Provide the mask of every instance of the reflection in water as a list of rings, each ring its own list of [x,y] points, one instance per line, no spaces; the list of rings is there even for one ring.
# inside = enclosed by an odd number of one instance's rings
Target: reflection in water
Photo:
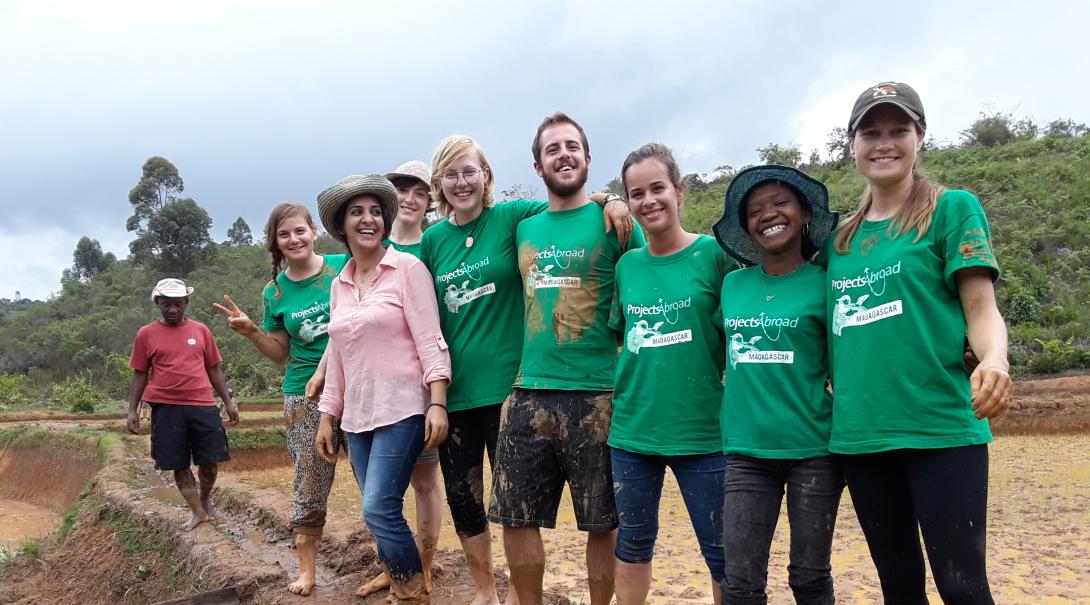
[[[54,530],[61,520],[61,515],[45,508],[15,500],[0,499],[0,547],[14,548],[22,541],[28,539],[40,538],[48,535]]]

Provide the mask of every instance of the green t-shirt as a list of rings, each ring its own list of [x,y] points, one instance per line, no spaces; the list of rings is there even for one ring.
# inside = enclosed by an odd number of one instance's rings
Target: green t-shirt
[[[991,269],[993,279],[998,278],[998,266],[991,247],[989,227],[981,205],[971,193],[953,190],[942,193],[927,233],[915,243],[916,229],[892,239],[889,234],[890,220],[863,222],[854,236],[848,254],[842,255],[831,249],[833,236],[826,243],[829,332],[832,378],[835,397],[830,451],[849,454],[877,452],[902,448],[940,448],[988,443],[992,437],[986,420],[977,420],[971,408],[969,380],[962,361],[966,326],[954,272],[974,265]]]
[[[720,420],[723,433],[723,451],[759,458],[798,459],[827,455],[832,421],[832,399],[825,387],[827,373],[825,269],[816,265],[805,263],[786,276],[768,276],[759,265],[731,273],[722,281],[722,318],[726,341],[725,389]]]
[[[383,246],[391,246],[396,250],[413,255],[418,258],[420,258],[421,252],[422,242],[418,242],[413,244],[400,244],[388,239],[383,241]]]
[[[448,405],[451,412],[502,403],[509,394],[517,372],[522,349],[523,311],[522,288],[518,270],[515,243],[516,227],[522,219],[547,210],[547,202],[515,200],[484,209],[477,219],[465,225],[456,226],[445,220],[427,229],[421,243],[421,259],[432,273],[439,305],[441,328],[449,346],[452,364],[452,379],[448,394]],[[475,241],[471,249],[464,246],[468,233],[472,233]]]
[[[330,284],[343,268],[347,261],[347,255],[323,255],[324,263],[322,269],[315,275],[296,281],[289,279],[282,271],[275,280],[281,287],[278,295],[276,284],[269,282],[263,290],[263,319],[261,329],[267,332],[282,330],[289,334],[290,350],[283,381],[283,391],[285,395],[302,395],[324,352],[328,339],[327,333],[329,322]]]
[[[588,390],[612,390],[617,351],[617,334],[607,326],[614,290],[614,273],[616,264],[625,251],[643,246],[645,242],[641,230],[635,229],[624,247],[618,242],[615,231],[605,234],[603,208],[590,202],[575,209],[541,213],[520,223],[517,232],[519,266],[523,280],[525,297],[525,326],[521,364],[514,386],[527,389]]]
[[[616,288],[608,326],[623,334],[623,344],[617,365],[609,446],[641,454],[670,456],[713,453],[720,449],[719,408],[723,393],[722,374],[724,354],[722,329],[717,321],[720,285],[731,264],[713,237],[702,235],[682,250],[666,256],[652,256],[646,247],[625,253],[616,266]]]

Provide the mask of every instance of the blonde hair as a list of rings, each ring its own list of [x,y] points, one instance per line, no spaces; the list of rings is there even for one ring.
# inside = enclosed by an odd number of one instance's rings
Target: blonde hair
[[[494,200],[493,194],[494,184],[494,174],[482,148],[470,137],[463,135],[451,135],[440,142],[433,157],[431,169],[431,193],[441,215],[448,218],[451,213],[452,206],[446,198],[442,188],[442,180],[443,172],[458,158],[468,153],[475,152],[481,163],[481,167],[485,172],[485,179],[483,190],[482,204],[484,208],[492,207]]]
[[[917,231],[913,242],[919,241],[929,230],[938,199],[944,190],[942,186],[931,181],[919,173],[915,164],[912,170],[912,186],[907,202],[901,207],[893,218],[886,233],[893,239],[913,229]],[[834,247],[838,254],[848,254],[852,240],[859,227],[865,219],[866,214],[873,204],[873,193],[869,183],[862,196],[858,210],[835,232]]]

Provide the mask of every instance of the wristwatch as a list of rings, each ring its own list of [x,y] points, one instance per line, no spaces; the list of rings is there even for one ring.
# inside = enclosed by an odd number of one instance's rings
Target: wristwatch
[[[614,193],[610,193],[606,195],[603,203],[603,207],[609,203],[616,201],[620,201],[624,202],[625,198],[618,194]]]

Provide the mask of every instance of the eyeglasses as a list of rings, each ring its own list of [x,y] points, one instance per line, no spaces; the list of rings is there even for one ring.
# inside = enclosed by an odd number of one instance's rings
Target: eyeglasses
[[[452,186],[456,185],[460,175],[466,183],[470,185],[477,184],[481,179],[485,171],[481,169],[473,168],[468,168],[460,172],[447,172],[442,175],[442,180],[445,185]]]

